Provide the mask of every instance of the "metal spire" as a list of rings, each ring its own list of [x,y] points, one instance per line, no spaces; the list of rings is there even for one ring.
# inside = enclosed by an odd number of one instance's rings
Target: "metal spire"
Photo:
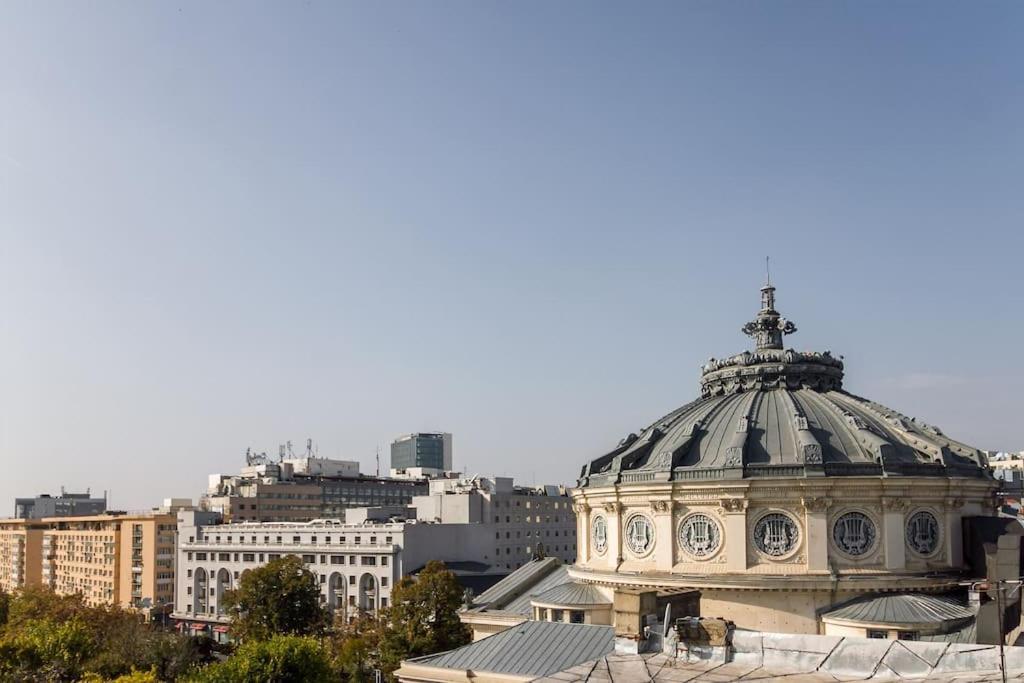
[[[775,309],[775,287],[770,284],[770,259],[766,255],[766,283],[761,289],[761,309],[756,319],[748,323],[742,328],[743,332],[754,339],[758,350],[767,349],[783,349],[782,335],[790,334],[796,331],[796,325],[782,317]]]

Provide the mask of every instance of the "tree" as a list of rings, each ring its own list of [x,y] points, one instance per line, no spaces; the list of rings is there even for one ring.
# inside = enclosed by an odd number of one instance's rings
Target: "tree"
[[[27,588],[19,591],[10,600],[8,619],[0,638],[0,680],[50,681],[79,679],[101,681],[113,680],[126,675],[145,676],[150,672],[161,681],[173,681],[203,660],[193,639],[173,632],[157,630],[141,622],[138,616],[116,607],[89,607],[79,595],[62,596],[44,588]]]
[[[374,680],[374,671],[380,667],[379,656],[379,649],[382,627],[385,622],[379,621],[373,616],[363,613],[351,623],[345,623],[343,615],[339,615],[336,620],[334,634],[334,665],[349,683],[368,683]]]
[[[201,670],[193,680],[197,683],[303,683],[317,681],[338,680],[332,669],[328,656],[314,638],[289,635],[277,635],[265,640],[254,640],[243,643],[232,656],[223,662],[211,665]]]
[[[291,555],[270,562],[244,574],[237,589],[226,591],[225,603],[232,620],[232,634],[241,640],[258,639],[268,639],[276,634],[311,635],[321,633],[326,623],[326,613],[320,602],[320,590],[314,574],[305,568],[299,557]]]
[[[8,619],[10,600],[10,595],[1,590],[0,591],[0,630],[5,625]]]
[[[15,633],[8,631],[0,647],[0,679],[26,681],[53,681],[78,680],[86,671],[85,662],[97,652],[97,644],[94,635],[80,617],[59,623],[44,619],[26,621]]]
[[[398,668],[402,660],[412,657],[427,655],[456,648],[471,642],[471,630],[459,620],[458,612],[463,600],[463,592],[454,575],[440,562],[431,560],[415,579],[404,577],[394,586],[391,596],[391,606],[382,617],[384,621],[379,647],[381,668],[389,674]]]

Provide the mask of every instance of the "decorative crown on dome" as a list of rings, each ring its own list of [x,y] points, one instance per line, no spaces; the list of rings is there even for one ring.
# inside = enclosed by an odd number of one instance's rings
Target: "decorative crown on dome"
[[[702,368],[701,391],[703,396],[737,393],[754,389],[785,388],[789,389],[806,388],[822,391],[827,391],[842,388],[843,362],[828,352],[803,352],[784,348],[783,336],[797,332],[796,324],[782,316],[775,308],[775,288],[769,279],[761,289],[761,308],[756,318],[742,327],[742,332],[755,340],[755,349],[722,359],[711,358]]]

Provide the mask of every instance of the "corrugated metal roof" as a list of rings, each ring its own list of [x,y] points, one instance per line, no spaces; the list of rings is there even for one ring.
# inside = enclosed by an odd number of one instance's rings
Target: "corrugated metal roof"
[[[975,620],[971,620],[970,622],[958,629],[946,633],[923,635],[919,636],[920,641],[972,644],[977,643],[977,625]]]
[[[569,582],[568,569],[567,565],[559,565],[526,592],[505,604],[496,607],[502,611],[514,613],[528,616],[532,614],[531,604],[533,596],[565,583]]]
[[[550,557],[545,559],[531,561],[513,572],[490,588],[474,598],[473,603],[481,606],[507,599],[526,589],[538,581],[549,572],[561,564],[560,558]]]
[[[570,581],[533,595],[530,602],[563,605],[586,605],[611,604],[612,602],[609,598],[605,597],[597,587],[591,584]]]
[[[823,617],[829,619],[879,624],[928,624],[933,625],[940,622],[972,618],[973,614],[960,600],[951,596],[940,596],[921,594],[881,594],[854,601],[825,613]]]
[[[463,671],[467,670],[528,676],[545,676],[604,656],[614,651],[614,627],[556,622],[529,621],[462,647],[447,652],[410,660],[420,665]]]

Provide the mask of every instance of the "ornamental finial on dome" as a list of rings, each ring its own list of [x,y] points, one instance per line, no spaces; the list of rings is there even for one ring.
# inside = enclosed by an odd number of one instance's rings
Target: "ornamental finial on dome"
[[[783,349],[783,335],[794,333],[797,329],[794,323],[782,317],[775,309],[775,290],[770,281],[770,270],[768,270],[766,283],[761,289],[761,309],[756,319],[746,324],[742,329],[743,333],[755,339],[757,350],[768,349]],[[766,256],[766,270],[769,262]]]

